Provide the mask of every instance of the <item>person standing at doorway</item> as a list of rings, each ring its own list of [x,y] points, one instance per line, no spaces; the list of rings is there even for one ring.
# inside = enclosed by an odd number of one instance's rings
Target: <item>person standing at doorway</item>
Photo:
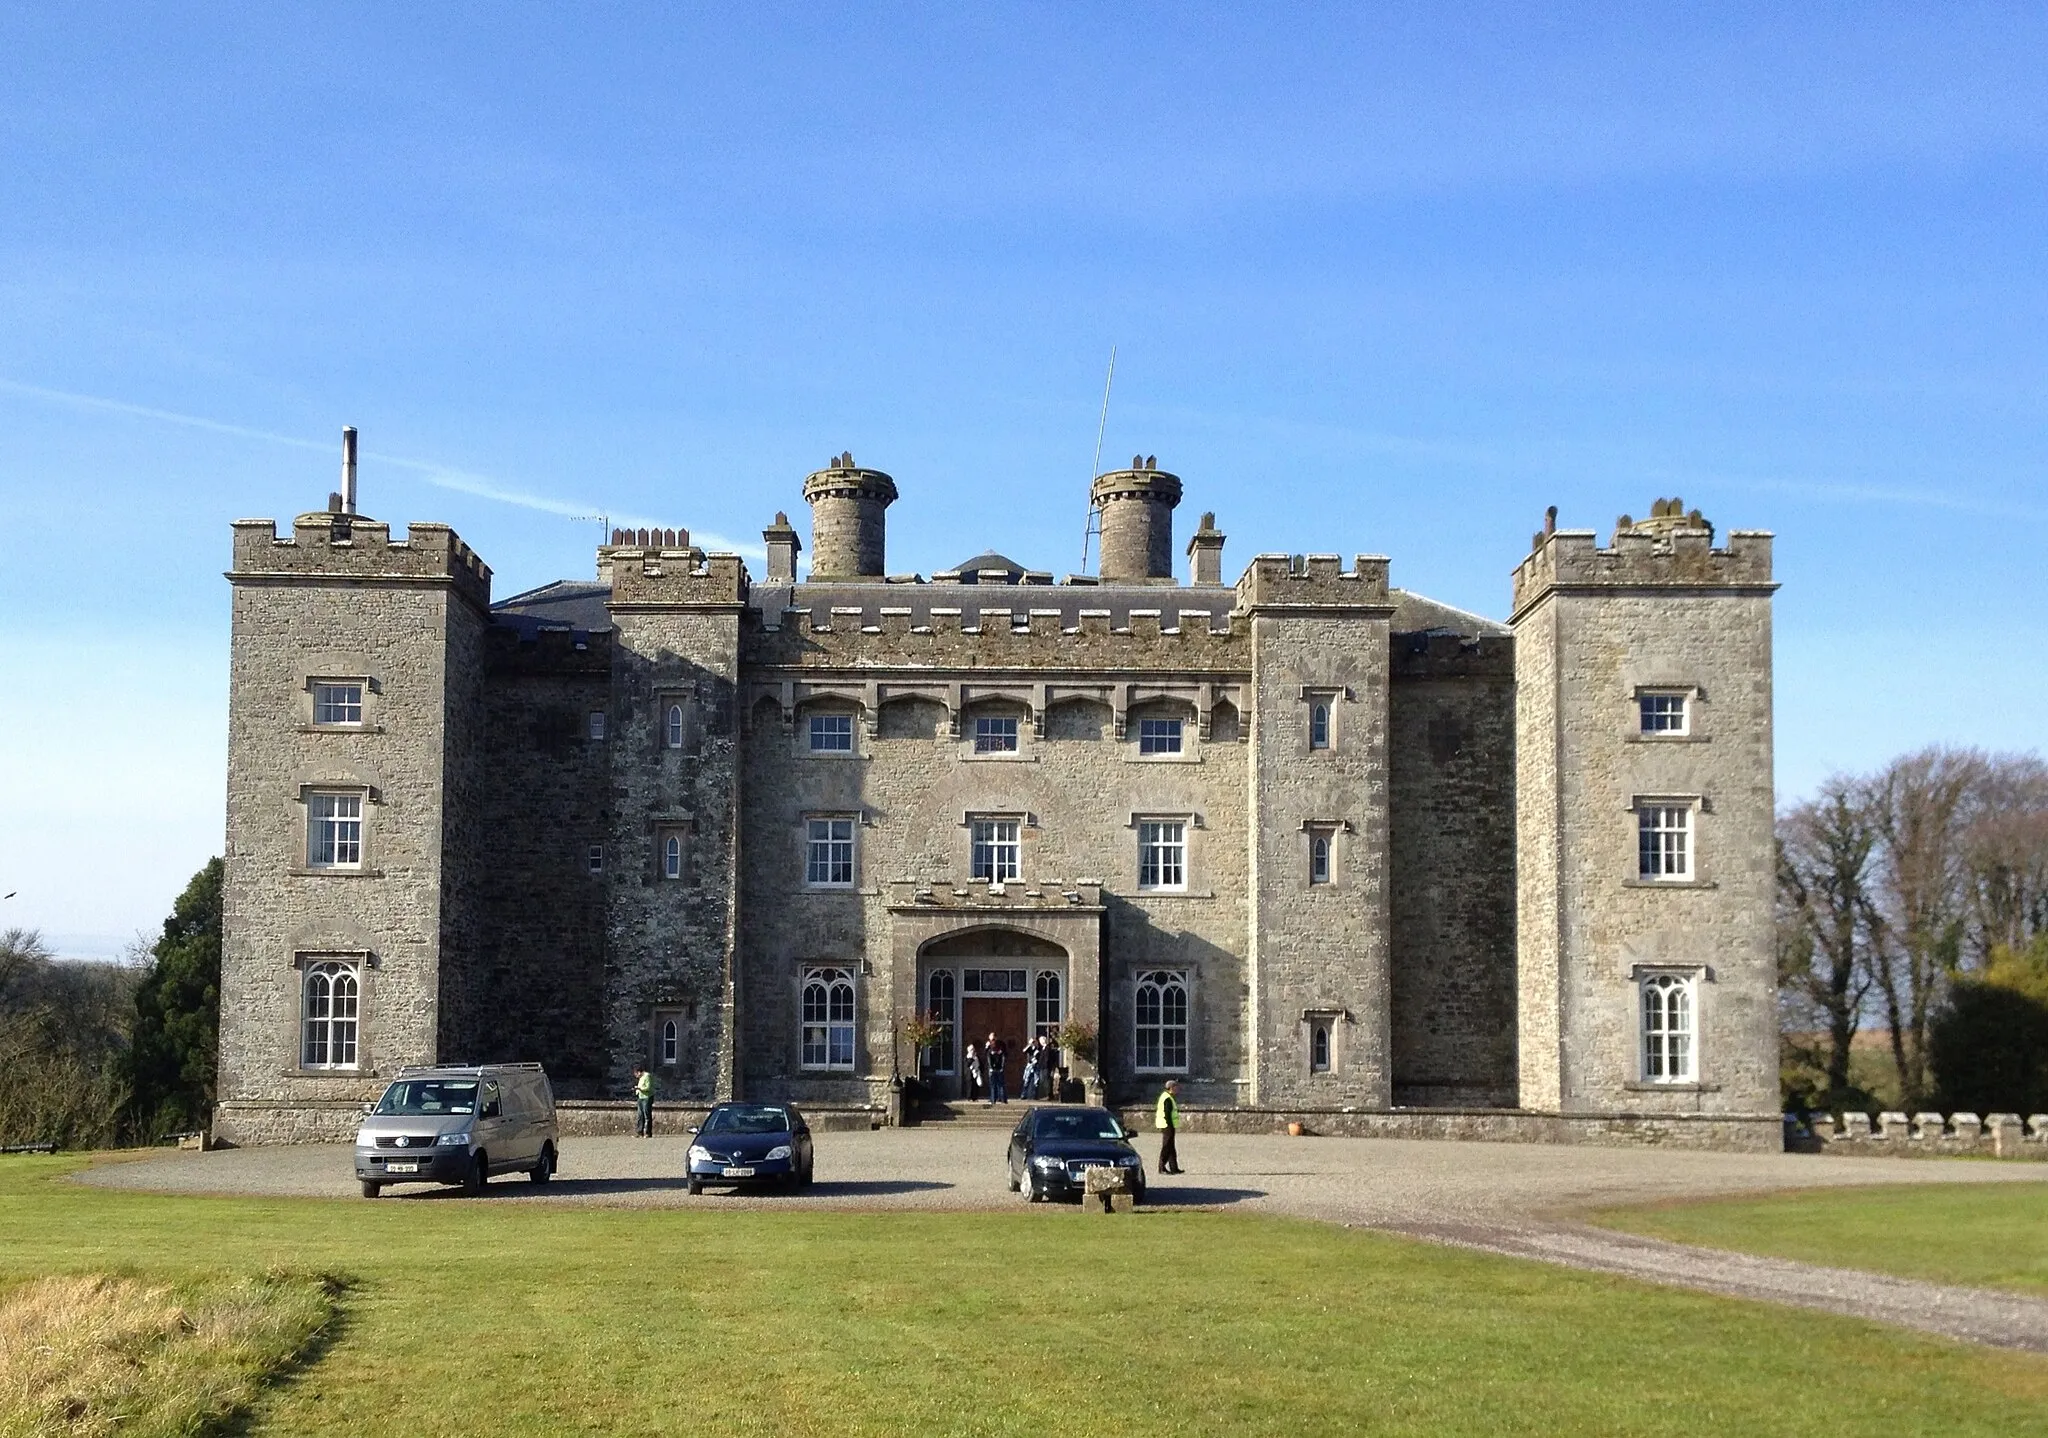
[[[1183,1172],[1178,1163],[1176,1141],[1180,1115],[1177,1099],[1177,1080],[1168,1079],[1164,1085],[1155,1108],[1155,1127],[1161,1134],[1161,1145],[1158,1171],[1162,1174],[1179,1174]]]
[[[972,1042],[966,1046],[963,1070],[963,1099],[973,1101],[982,1085],[981,1060],[976,1047]]]
[[[984,1049],[988,1068],[988,1106],[1008,1102],[1006,1066],[1008,1057],[1007,1045],[992,1031],[988,1036]]]
[[[1041,1052],[1038,1041],[1035,1039],[1025,1045],[1021,1090],[1021,1097],[1027,1102],[1037,1100],[1040,1072]]]
[[[634,1087],[636,1106],[636,1136],[649,1138],[653,1137],[653,1075],[643,1066],[636,1065],[634,1071],[635,1082]]]

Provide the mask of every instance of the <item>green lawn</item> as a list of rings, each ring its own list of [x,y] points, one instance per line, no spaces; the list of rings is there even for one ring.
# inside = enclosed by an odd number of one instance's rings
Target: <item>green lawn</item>
[[[1694,1295],[1304,1222],[1164,1211],[1109,1218],[1053,1209],[955,1215],[590,1209],[490,1201],[380,1202],[174,1198],[81,1188],[62,1179],[77,1160],[0,1160],[0,1285],[47,1272],[117,1272],[171,1279],[292,1269],[347,1278],[326,1351],[260,1405],[252,1431],[267,1434],[660,1434],[701,1431],[790,1434],[1341,1433],[2048,1433],[2048,1359],[1965,1347],[1826,1316]]]
[[[2048,1297],[2048,1184],[2015,1182],[1819,1190],[1607,1210],[1588,1216],[1605,1226],[1686,1243],[1975,1286],[2000,1287]]]

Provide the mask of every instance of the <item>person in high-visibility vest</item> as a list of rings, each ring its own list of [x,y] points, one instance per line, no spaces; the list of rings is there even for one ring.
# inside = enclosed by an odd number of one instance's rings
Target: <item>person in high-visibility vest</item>
[[[1183,1172],[1178,1163],[1176,1148],[1176,1135],[1180,1120],[1179,1107],[1176,1096],[1177,1080],[1168,1079],[1165,1084],[1155,1106],[1155,1128],[1161,1133],[1161,1146],[1158,1170],[1161,1174],[1179,1174]]]
[[[651,1072],[642,1066],[636,1066],[634,1091],[636,1102],[636,1136],[652,1138],[653,1134],[653,1099],[654,1081]]]

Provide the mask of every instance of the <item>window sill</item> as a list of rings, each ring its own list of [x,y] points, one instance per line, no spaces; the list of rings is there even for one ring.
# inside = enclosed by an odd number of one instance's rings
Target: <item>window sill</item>
[[[1652,880],[1636,878],[1624,880],[1621,885],[1625,888],[1652,890],[1710,890],[1717,889],[1718,885],[1715,881],[1690,879],[1682,880]]]
[[[1654,745],[1700,743],[1711,742],[1712,735],[1697,734],[1650,734],[1634,732],[1625,736],[1624,742]]]
[[[382,734],[386,732],[385,726],[378,724],[343,725],[339,724],[299,724],[295,731],[304,734]]]
[[[1213,890],[1198,890],[1182,888],[1140,888],[1134,891],[1137,897],[1149,899],[1161,898],[1176,899],[1212,899],[1216,896]]]
[[[383,869],[370,867],[333,867],[293,866],[286,871],[292,876],[303,877],[371,878],[385,877]]]
[[[1716,1093],[1721,1091],[1721,1084],[1691,1081],[1677,1082],[1629,1081],[1623,1084],[1624,1091],[1643,1093]]]
[[[1036,763],[1040,760],[1037,755],[1018,752],[970,753],[960,755],[963,762],[989,763]]]
[[[1200,754],[1184,754],[1126,755],[1123,762],[1137,764],[1199,764],[1204,761]]]
[[[798,887],[794,892],[806,894],[839,895],[848,895],[874,891],[861,889],[853,884],[807,884]]]

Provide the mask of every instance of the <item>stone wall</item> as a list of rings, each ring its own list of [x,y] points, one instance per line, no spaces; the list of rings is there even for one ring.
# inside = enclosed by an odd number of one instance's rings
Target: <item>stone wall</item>
[[[1392,1082],[1394,1103],[1405,1106],[1512,1106],[1516,1100],[1515,854],[1513,641],[1506,638],[1397,633],[1393,637],[1389,712]]]
[[[1302,1123],[1305,1136],[1595,1145],[1713,1151],[1779,1152],[1785,1147],[1778,1115],[1721,1115],[1667,1114],[1632,1111],[1563,1115],[1494,1108],[1385,1111],[1381,1110],[1259,1107],[1209,1109],[1182,1107],[1183,1130],[1187,1133],[1286,1133],[1290,1123]],[[1151,1105],[1121,1107],[1119,1120],[1143,1139],[1156,1138]]]
[[[1975,1113],[1961,1112],[1946,1116],[1931,1111],[1911,1115],[1892,1110],[1873,1116],[1864,1111],[1810,1116],[1803,1125],[1791,1126],[1790,1148],[1839,1156],[1924,1157],[1988,1157],[2048,1161],[2048,1114],[1992,1113],[1981,1118]]]

